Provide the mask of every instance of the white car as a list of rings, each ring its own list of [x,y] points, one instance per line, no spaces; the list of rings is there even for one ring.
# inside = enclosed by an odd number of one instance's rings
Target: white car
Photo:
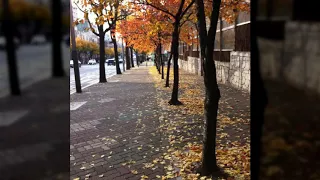
[[[74,66],[73,60],[70,60],[70,67],[73,68]],[[81,63],[82,62],[78,61],[79,69],[81,67]]]
[[[88,65],[95,65],[97,63],[95,59],[92,59],[88,61]]]
[[[46,39],[45,36],[41,35],[37,35],[33,36],[33,38],[31,40],[31,44],[37,44],[35,45],[39,44],[43,44],[46,43]]]
[[[5,48],[6,46],[6,40],[4,36],[1,36],[0,39],[0,48]],[[14,37],[14,43],[16,48],[20,47],[19,46],[20,41],[19,40],[18,38]]]

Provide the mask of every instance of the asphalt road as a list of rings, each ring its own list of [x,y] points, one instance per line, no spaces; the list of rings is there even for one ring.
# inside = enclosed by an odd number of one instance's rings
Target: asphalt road
[[[16,53],[17,57],[18,73],[20,82],[21,90],[39,81],[49,78],[51,75],[51,43],[47,43],[43,45],[26,45],[22,46],[18,49]],[[8,96],[9,92],[8,71],[6,55],[5,51],[0,50],[0,97]],[[69,74],[69,62],[70,56],[69,47],[62,43],[62,53],[64,64],[65,71],[68,76]]]
[[[94,64],[96,65],[82,65],[80,69],[80,76],[82,89],[84,89],[90,86],[99,82],[99,64]],[[75,85],[75,79],[74,72],[74,68],[70,68],[70,94],[72,94],[76,92]],[[108,78],[116,74],[116,66],[107,66],[107,64],[105,64],[106,73],[106,77]],[[120,68],[122,72],[122,64],[120,64]]]

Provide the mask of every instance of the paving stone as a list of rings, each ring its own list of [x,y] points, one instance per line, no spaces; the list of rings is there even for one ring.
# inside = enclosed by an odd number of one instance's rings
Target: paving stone
[[[164,110],[159,106],[155,95],[156,91],[152,78],[149,74],[148,68],[134,69],[130,70],[130,75],[124,74],[118,77],[119,81],[114,83],[105,83],[93,85],[85,90],[91,94],[79,95],[71,95],[71,101],[78,102],[85,102],[87,103],[78,109],[71,112],[72,129],[79,132],[75,133],[71,132],[71,135],[74,148],[69,150],[75,159],[71,164],[70,172],[73,176],[81,168],[82,162],[93,163],[94,167],[89,170],[92,172],[92,179],[121,179],[140,180],[142,174],[133,175],[126,166],[121,164],[130,160],[135,160],[136,164],[132,165],[131,169],[136,169],[140,173],[150,176],[150,179],[155,179],[155,175],[162,175],[163,166],[159,166],[159,168],[154,171],[147,169],[143,169],[143,163],[150,162],[155,158],[162,154],[166,149],[161,148],[169,145],[156,130],[160,125],[159,118],[169,116],[168,111]],[[145,129],[141,129],[142,125],[137,127],[137,119],[141,119],[142,124],[145,124]],[[71,166],[74,162],[78,163],[77,166]],[[81,174],[81,179],[85,179],[85,175]],[[97,177],[103,173],[103,178]],[[143,145],[141,150],[136,149]],[[147,145],[151,145],[155,148],[153,149]],[[155,132],[156,136],[150,135]],[[199,117],[190,117],[193,119]],[[154,151],[159,148],[159,151]],[[109,103],[107,101],[112,99]],[[138,132],[145,131],[142,133]]]

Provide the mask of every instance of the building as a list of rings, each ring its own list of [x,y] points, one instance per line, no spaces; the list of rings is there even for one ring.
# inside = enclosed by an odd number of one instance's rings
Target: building
[[[75,33],[76,37],[79,37],[84,40],[97,43],[99,42],[99,37],[92,33],[90,29],[87,28],[90,28],[88,21],[86,21],[82,24],[78,24],[75,28]],[[73,16],[73,20],[75,21],[78,19],[83,19],[84,14],[81,12],[75,4],[72,4]],[[93,23],[92,24],[93,28],[97,30],[97,26]],[[92,17],[91,19],[89,15],[89,17],[92,23]]]
[[[214,50],[214,58],[217,71],[217,80],[221,83],[228,84],[239,89],[246,91],[250,91],[250,13],[244,12],[240,12],[233,24],[228,23],[222,19],[219,19],[216,33]],[[199,41],[197,40],[195,41],[199,43],[194,43],[190,46],[183,42],[179,42],[179,67],[187,71],[200,75],[203,73],[202,64],[200,60],[200,52]]]

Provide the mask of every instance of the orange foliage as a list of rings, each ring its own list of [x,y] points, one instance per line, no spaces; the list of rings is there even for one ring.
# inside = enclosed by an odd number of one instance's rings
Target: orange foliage
[[[133,46],[137,50],[143,52],[149,52],[153,51],[160,42],[164,47],[168,47],[168,44],[170,44],[170,40],[172,25],[165,21],[162,21],[157,18],[159,18],[158,13],[154,11],[149,9],[142,14],[137,15],[133,17],[129,18],[129,20],[121,22],[121,23],[117,29],[124,39],[128,47],[129,46]]]
[[[9,6],[14,20],[25,20],[30,19],[35,20],[33,19],[40,20],[41,20],[47,23],[51,20],[51,15],[49,11],[48,7],[47,7],[43,5],[36,4],[22,0],[9,0]],[[2,5],[2,1],[0,1],[0,8]],[[2,13],[0,13],[0,16],[2,16]]]
[[[177,14],[181,1],[175,0],[169,0],[160,2],[155,0],[149,0],[141,3],[141,1],[135,1],[135,9],[140,11],[134,17],[130,18],[130,20],[122,22],[117,29],[119,29],[118,31],[124,38],[126,42],[129,46],[133,45],[132,46],[136,49],[149,52],[155,50],[160,41],[164,50],[170,50],[171,40],[172,40],[173,24],[176,20],[173,15]],[[184,26],[181,28],[180,39],[185,42],[189,44],[195,42],[195,38],[196,32],[193,28],[188,27],[186,18],[185,17],[180,20],[180,23],[184,22]],[[191,0],[187,0],[184,5],[183,10],[185,10],[189,4],[190,4]],[[195,18],[195,14],[192,16],[187,16],[187,18]]]
[[[229,23],[229,24],[234,23],[236,17],[239,13],[240,12],[250,12],[250,3],[245,0],[222,0],[221,3],[220,10],[220,14],[225,21]],[[205,0],[205,7],[206,15],[208,18],[211,14],[212,8],[212,0]]]

